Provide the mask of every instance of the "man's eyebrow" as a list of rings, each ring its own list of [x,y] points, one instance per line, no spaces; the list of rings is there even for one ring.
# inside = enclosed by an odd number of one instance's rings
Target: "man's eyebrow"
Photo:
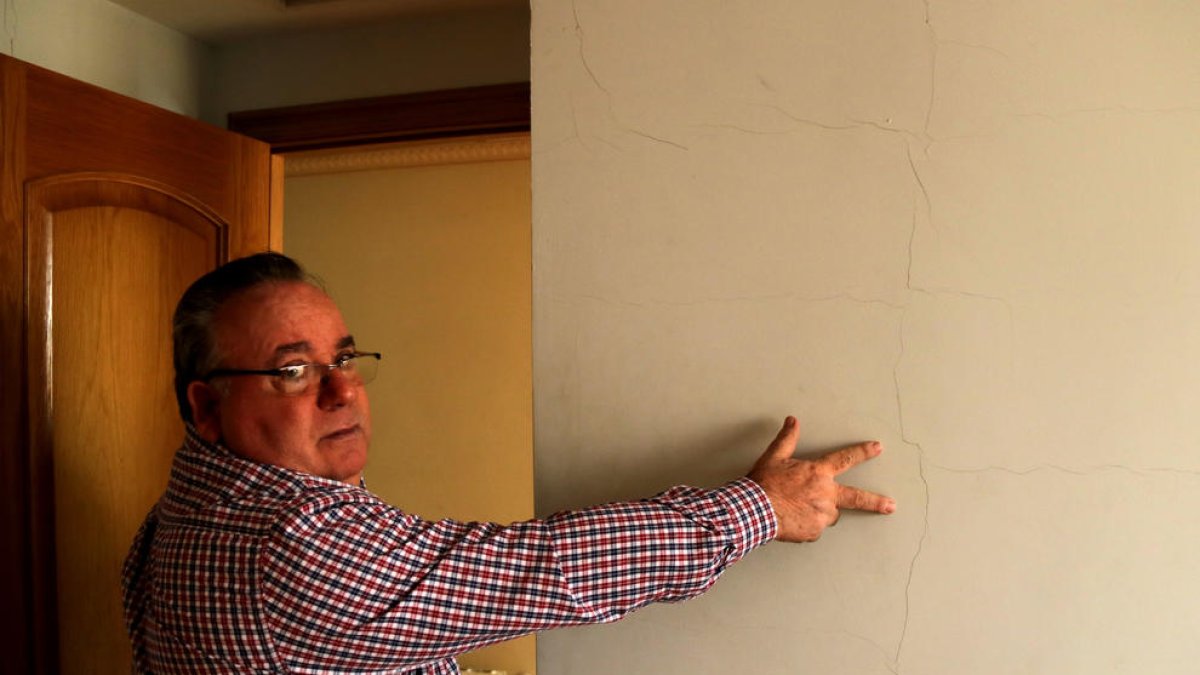
[[[272,356],[272,360],[276,361],[286,355],[297,353],[307,354],[313,351],[312,344],[306,340],[303,340],[294,342],[283,344],[276,347]],[[341,338],[336,344],[335,349],[340,350],[355,347],[355,341],[353,335],[348,335]]]
[[[306,353],[312,351],[312,345],[307,341],[302,340],[277,346],[273,353],[273,359],[277,359],[285,355],[293,353]]]

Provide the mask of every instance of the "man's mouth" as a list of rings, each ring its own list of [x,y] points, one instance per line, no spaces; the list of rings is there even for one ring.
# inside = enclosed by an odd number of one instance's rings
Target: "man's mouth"
[[[323,436],[321,440],[327,440],[336,441],[348,438],[360,432],[360,425],[355,424],[334,431]]]

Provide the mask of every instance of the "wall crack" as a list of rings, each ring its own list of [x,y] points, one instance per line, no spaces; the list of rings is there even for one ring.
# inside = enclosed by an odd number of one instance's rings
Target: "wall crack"
[[[578,2],[573,0],[571,5],[580,62],[584,70],[593,84],[605,97],[607,101],[608,116],[619,130],[651,141],[685,151],[689,151],[688,147],[679,143],[632,127],[622,121],[616,112],[613,93],[601,82],[587,56],[585,41],[585,32],[579,16]],[[575,130],[578,134],[578,125]]]
[[[1052,464],[1041,464],[1018,468],[995,465],[979,467],[953,467],[930,462],[929,467],[941,471],[958,474],[980,474],[998,472],[1021,476],[1025,476],[1044,471],[1051,471],[1078,476],[1091,476],[1103,473],[1117,472],[1128,473],[1142,476],[1161,473],[1181,475],[1200,476],[1200,469],[1165,467],[1140,467],[1117,464],[1110,464],[1075,467]]]
[[[904,618],[894,655],[889,666],[891,672],[898,675],[901,664],[901,659],[908,633],[911,615],[911,588],[920,556],[929,533],[929,519],[931,495],[925,467],[926,463],[925,451],[921,444],[910,438],[906,429],[899,371],[905,354],[904,327],[904,319],[907,314],[907,309],[902,316],[899,331],[899,340],[900,348],[893,370],[893,380],[895,388],[895,395],[901,440],[916,450],[918,475],[924,488],[925,498],[923,509],[923,528],[914,553],[910,560],[904,595]]]

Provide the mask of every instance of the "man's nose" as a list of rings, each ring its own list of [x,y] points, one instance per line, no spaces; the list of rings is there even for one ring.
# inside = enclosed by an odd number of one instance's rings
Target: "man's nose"
[[[318,404],[322,409],[334,409],[342,407],[351,403],[357,398],[359,385],[356,379],[339,370],[335,369],[324,376],[319,383]]]

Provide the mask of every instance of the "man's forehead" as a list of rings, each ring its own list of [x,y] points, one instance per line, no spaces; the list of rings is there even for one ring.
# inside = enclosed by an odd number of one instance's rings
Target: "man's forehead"
[[[340,347],[346,343],[349,333],[336,303],[320,289],[304,282],[263,283],[231,298],[220,308],[215,318],[217,337],[223,352],[243,351],[239,346],[250,349],[258,357],[270,356],[283,347],[290,351],[323,350]]]
[[[307,282],[301,281],[271,281],[258,284],[242,291],[230,298],[226,305],[231,305],[239,302],[253,306],[277,304],[296,304],[329,305],[336,307],[330,297],[321,289]]]

